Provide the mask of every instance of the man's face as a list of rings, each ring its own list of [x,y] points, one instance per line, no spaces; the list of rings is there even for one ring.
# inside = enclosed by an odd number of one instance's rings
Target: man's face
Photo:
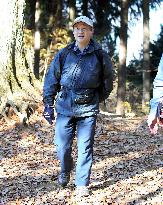
[[[78,42],[76,43],[83,44],[88,44],[90,40],[93,35],[93,28],[86,24],[82,22],[78,22],[80,23],[76,23],[74,26],[73,32],[75,39]]]

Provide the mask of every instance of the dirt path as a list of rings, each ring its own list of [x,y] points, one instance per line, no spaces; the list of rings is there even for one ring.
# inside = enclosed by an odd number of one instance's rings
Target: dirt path
[[[75,170],[73,171],[69,186],[65,189],[60,189],[56,181],[59,170],[59,164],[56,158],[56,154],[55,145],[53,145],[53,129],[42,121],[39,113],[37,113],[30,119],[30,125],[26,127],[5,124],[3,120],[0,121],[0,141],[1,145],[0,154],[0,178],[0,205],[50,205],[69,204],[73,205],[77,204],[108,205],[133,205],[137,204],[144,205],[161,205],[163,197],[163,182],[161,178],[163,171],[162,167],[163,163],[162,157],[163,151],[163,141],[161,130],[154,138],[149,134],[146,123],[145,118],[133,118],[127,119],[105,116],[99,117],[97,127],[94,149],[94,161],[92,169],[91,182],[90,188],[91,192],[90,197],[84,198],[77,202],[74,196],[74,180]],[[76,141],[74,141],[73,157],[76,159]]]

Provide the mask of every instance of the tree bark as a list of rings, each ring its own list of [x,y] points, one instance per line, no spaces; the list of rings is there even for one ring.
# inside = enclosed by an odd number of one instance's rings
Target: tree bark
[[[83,13],[84,16],[88,16],[88,0],[83,0],[82,3],[81,9]]]
[[[6,0],[1,4],[2,8],[0,14],[0,25],[3,25],[3,32],[1,26],[0,51],[0,73],[1,77],[0,86],[0,114],[4,115],[5,108],[8,104],[13,107],[18,108],[17,113],[21,121],[28,116],[26,115],[26,110],[30,103],[35,103],[40,102],[40,93],[39,84],[36,80],[32,72],[29,68],[25,55],[23,44],[24,30],[24,18],[25,0]]]
[[[74,0],[70,0],[68,1],[69,13],[69,31],[71,29],[72,25],[73,22],[76,16],[76,1]]]
[[[129,4],[128,0],[122,0],[121,3],[121,17],[120,34],[120,42],[119,59],[119,63],[118,76],[118,80],[117,97],[117,101],[116,114],[121,115],[125,114],[124,113],[124,106],[126,91],[126,65],[127,47],[127,39],[128,21],[128,4]]]
[[[148,106],[150,98],[150,56],[149,52],[150,38],[149,18],[149,0],[143,0],[143,4],[142,8],[143,12],[143,89],[142,106],[142,111],[144,112],[148,112]]]
[[[35,40],[34,49],[35,53],[34,58],[34,74],[37,79],[39,79],[39,71],[40,55],[40,12],[41,14],[40,7],[40,1],[38,0],[36,0],[35,18]]]

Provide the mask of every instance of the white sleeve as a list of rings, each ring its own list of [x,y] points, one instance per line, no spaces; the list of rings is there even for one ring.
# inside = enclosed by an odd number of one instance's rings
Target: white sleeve
[[[158,71],[153,83],[154,88],[153,91],[153,98],[158,98],[163,96],[163,53],[162,56],[160,60],[159,66],[158,67]]]
[[[158,67],[158,71],[153,83],[153,97],[150,101],[150,110],[147,121],[149,126],[152,122],[157,116],[157,109],[159,102],[163,101],[163,53]]]
[[[163,53],[159,63],[158,70],[157,74],[154,80],[154,84],[153,82],[154,86],[156,85],[157,86],[158,81],[162,81],[162,86],[163,84]]]

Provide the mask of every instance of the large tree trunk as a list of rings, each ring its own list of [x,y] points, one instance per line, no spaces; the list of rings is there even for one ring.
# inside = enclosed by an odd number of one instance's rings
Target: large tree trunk
[[[33,105],[33,103],[40,101],[40,93],[39,88],[38,81],[36,81],[32,72],[29,68],[25,55],[23,47],[24,25],[24,18],[25,0],[6,0],[1,3],[2,8],[0,14],[0,25],[3,25],[3,32],[1,26],[0,51],[0,73],[1,77],[0,86],[0,114],[5,116],[5,107],[8,105],[12,106],[15,111],[19,115],[20,120],[24,120],[27,116],[26,115],[26,111],[31,101]]]
[[[125,114],[124,113],[124,106],[126,91],[126,65],[127,47],[127,39],[128,21],[128,0],[122,0],[121,3],[121,17],[120,34],[120,45],[119,58],[119,62],[118,79],[118,84],[117,97],[117,101],[116,114],[121,115]]]
[[[142,111],[144,112],[148,112],[148,106],[150,98],[150,58],[149,49],[150,39],[149,22],[149,0],[143,0],[143,8],[142,6],[143,14],[143,89],[142,106]]]

